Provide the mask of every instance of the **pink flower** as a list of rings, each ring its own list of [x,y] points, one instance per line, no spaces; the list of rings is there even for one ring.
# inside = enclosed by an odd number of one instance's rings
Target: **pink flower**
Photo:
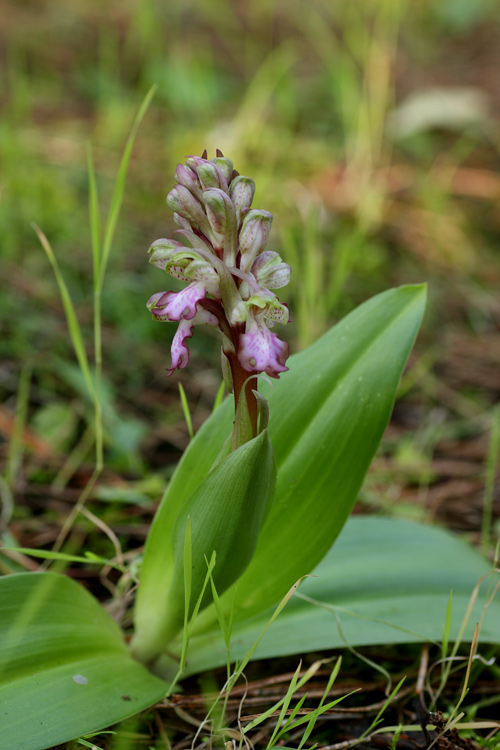
[[[189,351],[185,342],[186,338],[191,338],[193,334],[193,326],[199,324],[206,324],[214,326],[218,325],[217,318],[209,312],[201,308],[192,319],[181,319],[171,345],[171,366],[167,371],[168,378],[177,369],[181,369],[185,368],[189,361]]]
[[[279,373],[289,370],[285,365],[288,355],[288,344],[280,340],[276,334],[270,331],[261,314],[260,316],[249,315],[246,324],[246,332],[240,336],[240,343],[238,353],[238,359],[242,367],[250,373],[256,373],[265,372],[269,377],[279,378]]]
[[[156,293],[148,300],[147,307],[152,313],[155,319],[162,321],[172,321],[191,320],[196,316],[197,310],[197,304],[200,300],[205,298],[207,294],[206,285],[202,282],[193,282],[181,291],[177,293],[170,291]]]
[[[198,306],[198,302],[206,297],[207,292],[203,283],[199,282],[193,282],[184,289],[177,293],[169,291],[157,293],[150,298],[147,305],[156,320],[167,322],[172,321],[180,321],[171,345],[171,355],[172,359],[171,366],[167,371],[169,376],[177,369],[183,369],[189,363],[189,351],[184,340],[193,336],[193,325],[206,324],[217,327],[218,323],[217,317],[205,309]]]

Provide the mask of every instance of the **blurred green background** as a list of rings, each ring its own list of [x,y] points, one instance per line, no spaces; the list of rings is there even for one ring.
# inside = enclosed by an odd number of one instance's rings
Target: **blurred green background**
[[[183,382],[196,428],[207,417],[219,386],[219,344],[215,333],[198,330],[190,344],[191,366],[166,381],[170,342],[176,327],[152,322],[144,304],[153,293],[168,288],[168,280],[146,262],[150,242],[175,230],[171,213],[165,205],[176,165],[186,155],[221,149],[239,172],[253,177],[258,185],[254,206],[275,214],[269,246],[293,267],[292,283],[281,296],[291,309],[292,321],[282,333],[293,352],[308,345],[337,319],[372,294],[401,283],[429,281],[430,305],[425,327],[401,393],[411,394],[403,411],[404,440],[396,427],[388,436],[388,451],[409,468],[404,477],[427,487],[433,475],[428,463],[443,436],[483,435],[489,430],[488,411],[499,397],[500,174],[500,9],[497,0],[105,0],[0,0],[0,246],[2,293],[0,297],[0,447],[4,470],[4,510],[12,491],[19,493],[18,520],[36,513],[36,486],[70,502],[89,477],[93,453],[93,416],[68,336],[64,312],[52,270],[30,223],[35,222],[46,234],[62,267],[92,357],[92,260],[88,210],[87,142],[92,143],[103,217],[107,212],[119,161],[137,109],[152,84],[158,86],[135,143],[103,295],[104,407],[107,477],[97,497],[143,504],[156,497],[188,438],[176,383]],[[469,380],[456,379],[462,361],[473,365]],[[24,541],[50,542],[54,531],[26,540],[27,520],[22,531]],[[62,511],[54,500],[52,521]]]

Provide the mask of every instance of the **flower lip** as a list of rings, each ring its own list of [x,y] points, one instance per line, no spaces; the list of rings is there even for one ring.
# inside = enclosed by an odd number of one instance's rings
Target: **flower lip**
[[[171,367],[167,369],[167,375],[169,378],[176,369],[182,369],[186,367],[189,361],[189,351],[185,343],[186,338],[191,338],[193,334],[193,322],[186,320],[181,320],[173,339],[171,347]]]
[[[186,367],[189,361],[189,351],[185,342],[187,338],[192,338],[194,325],[205,324],[216,326],[218,322],[216,317],[207,310],[200,308],[193,319],[189,320],[185,319],[180,320],[176,333],[172,341],[171,350],[171,367],[167,369],[167,377],[170,377],[176,369],[182,369]]]
[[[262,315],[256,316],[249,316],[247,320],[246,331],[240,338],[240,344],[238,352],[238,359],[243,368],[250,373],[260,373],[264,372],[271,377],[279,379],[279,374],[289,369],[285,364],[288,354],[288,344],[280,340],[276,334],[271,332],[263,320]]]

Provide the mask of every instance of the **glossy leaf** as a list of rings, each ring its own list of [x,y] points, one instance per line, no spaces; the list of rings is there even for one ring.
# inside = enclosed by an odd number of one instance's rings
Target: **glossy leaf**
[[[350,518],[336,544],[314,571],[314,576],[303,581],[299,590],[263,637],[252,658],[268,658],[336,648],[382,644],[441,641],[445,626],[449,594],[453,590],[450,640],[455,640],[459,632],[473,592],[481,577],[486,576],[481,585],[479,596],[465,631],[464,640],[471,641],[476,622],[481,619],[488,591],[493,592],[498,576],[491,578],[492,565],[464,541],[444,530],[398,519],[363,516]],[[186,673],[196,672],[225,664],[227,656],[225,642],[215,627],[213,631],[192,639]],[[231,659],[241,659],[261,634],[272,613],[271,609],[247,620],[240,620],[234,624],[231,642]],[[500,597],[499,593],[486,611],[480,634],[480,643],[500,643]]]
[[[1,748],[20,750],[41,750],[118,722],[150,706],[164,695],[168,686],[131,658],[118,626],[95,599],[81,586],[65,576],[51,573],[29,573],[0,577],[0,700]]]
[[[258,388],[269,401],[270,415],[269,433],[276,454],[278,477],[275,503],[262,531],[254,558],[238,583],[235,617],[240,619],[267,608],[279,600],[299,577],[311,571],[326,553],[347,519],[369,465],[389,419],[398,383],[420,325],[425,303],[425,287],[413,286],[390,290],[364,303],[305,351],[289,359],[290,369],[272,387],[263,381]],[[208,472],[232,426],[232,400],[228,399],[205,424],[188,448],[172,480],[154,521],[147,544],[137,605],[137,622],[156,606],[170,576],[173,564],[172,551],[167,542],[180,507]],[[212,606],[199,617],[199,630],[210,627],[217,617]],[[228,612],[233,600],[232,587],[220,601]]]

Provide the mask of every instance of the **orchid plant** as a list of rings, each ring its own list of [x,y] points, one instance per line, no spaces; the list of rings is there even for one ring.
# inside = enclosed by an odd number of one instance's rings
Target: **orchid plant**
[[[455,591],[448,636],[471,637],[472,629],[460,630],[470,594],[478,579],[489,571],[489,564],[461,541],[442,531],[393,519],[353,519],[345,524],[390,416],[398,385],[422,318],[426,290],[420,285],[390,290],[364,303],[305,351],[288,358],[288,346],[273,329],[288,322],[288,309],[274,293],[290,281],[290,267],[267,245],[273,216],[252,206],[255,190],[254,180],[236,173],[230,160],[219,151],[214,158],[192,156],[176,168],[177,183],[166,199],[178,226],[173,239],[157,239],[148,251],[151,264],[187,285],[180,291],[156,292],[146,304],[156,321],[177,323],[168,375],[189,364],[188,340],[197,324],[218,328],[222,336],[222,374],[230,395],[193,438],[166,490],[151,527],[138,576],[134,632],[124,634],[98,601],[69,577],[51,572],[13,574],[0,577],[0,709],[4,750],[38,750],[97,731],[156,703],[185,675],[226,664],[229,676],[236,660],[238,675],[247,660],[343,646],[440,638],[451,587]],[[500,617],[494,601],[483,623],[483,639],[498,642]],[[338,545],[332,545],[346,524]]]

